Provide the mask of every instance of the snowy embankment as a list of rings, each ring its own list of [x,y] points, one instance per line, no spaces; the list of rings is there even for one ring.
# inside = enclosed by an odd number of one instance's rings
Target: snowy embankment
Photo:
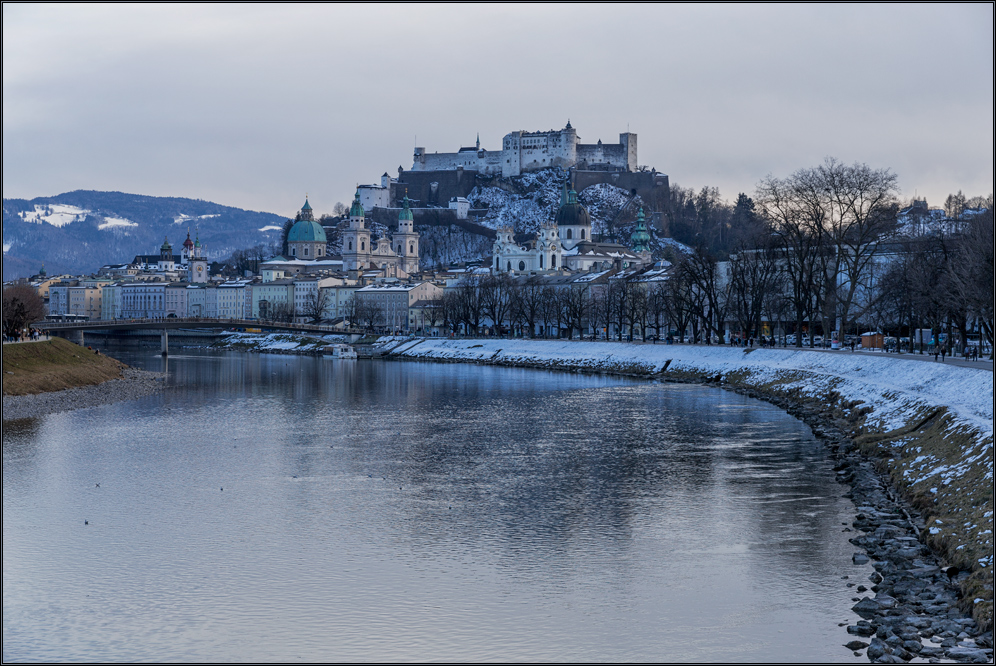
[[[349,342],[349,336],[334,334],[330,334],[319,337],[298,335],[300,334],[232,332],[225,335],[217,342],[211,346],[215,348],[266,353],[316,354],[321,353],[329,343]]]
[[[989,371],[908,360],[882,355],[844,352],[824,353],[805,350],[659,345],[595,342],[520,340],[450,340],[429,338],[412,341],[395,348],[392,353],[410,358],[443,359],[596,371],[627,371],[642,374],[685,372],[708,376],[750,373],[752,384],[762,385],[777,381],[783,390],[797,389],[803,396],[819,398],[834,390],[844,401],[861,401],[873,410],[868,416],[868,424],[885,432],[902,426],[928,408],[946,406],[962,425],[974,431],[982,439],[993,438],[993,373]]]

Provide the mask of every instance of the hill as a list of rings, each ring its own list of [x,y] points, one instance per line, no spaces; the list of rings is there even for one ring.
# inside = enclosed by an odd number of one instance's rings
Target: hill
[[[169,238],[177,253],[187,231],[198,234],[209,258],[222,259],[236,249],[278,242],[286,218],[270,213],[244,210],[207,201],[175,197],[157,197],[116,192],[78,190],[49,197],[3,200],[3,280],[35,274],[43,263],[50,275],[63,273],[86,274],[94,272],[103,264],[129,262],[135,255],[156,253],[165,236]]]

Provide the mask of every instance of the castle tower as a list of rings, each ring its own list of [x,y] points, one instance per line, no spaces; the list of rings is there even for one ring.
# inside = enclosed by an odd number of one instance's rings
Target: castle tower
[[[410,208],[410,201],[406,194],[403,200],[403,207],[399,214],[398,230],[391,239],[397,253],[401,258],[401,266],[406,273],[411,274],[419,271],[419,234],[414,231],[413,220],[413,214]]]
[[[368,267],[372,250],[370,242],[370,231],[366,229],[363,207],[360,202],[360,195],[358,189],[349,212],[348,229],[343,233],[342,254],[345,270],[360,270]]]

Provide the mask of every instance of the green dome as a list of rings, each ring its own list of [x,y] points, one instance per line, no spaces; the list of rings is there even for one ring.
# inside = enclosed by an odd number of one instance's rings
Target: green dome
[[[326,235],[321,225],[312,220],[300,220],[293,225],[288,234],[287,242],[319,242],[323,243],[327,242]]]
[[[410,208],[410,203],[409,199],[406,194],[403,200],[403,208],[399,214],[399,221],[413,221],[413,214]]]

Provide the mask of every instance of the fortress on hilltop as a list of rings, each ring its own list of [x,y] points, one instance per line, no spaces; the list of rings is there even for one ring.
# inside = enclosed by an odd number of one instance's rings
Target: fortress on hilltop
[[[481,149],[479,137],[474,147],[462,147],[456,153],[427,153],[424,147],[415,147],[412,171],[444,171],[461,169],[472,170],[484,175],[517,176],[525,172],[551,167],[567,169],[634,172],[637,168],[637,134],[628,132],[620,133],[618,144],[603,144],[600,139],[596,144],[583,144],[569,121],[563,129],[535,132],[517,131],[504,135],[501,150],[491,151]]]

